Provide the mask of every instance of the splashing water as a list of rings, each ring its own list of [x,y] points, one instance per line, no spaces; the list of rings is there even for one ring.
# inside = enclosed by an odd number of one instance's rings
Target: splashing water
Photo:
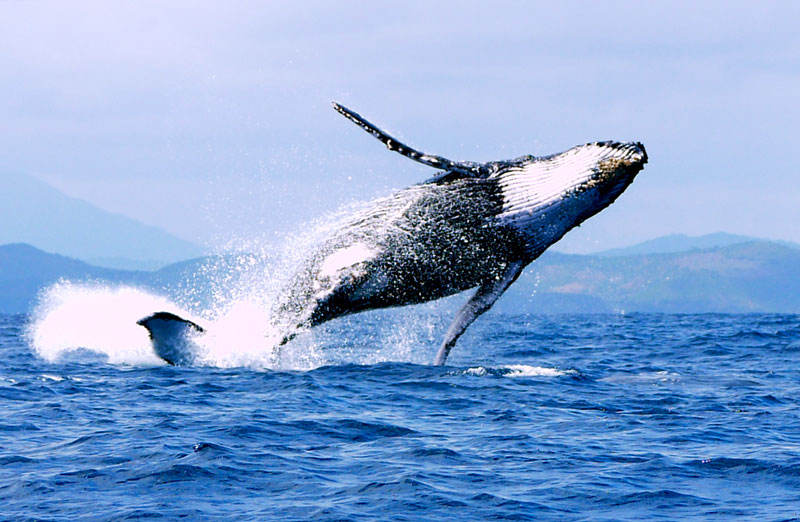
[[[131,287],[114,288],[98,284],[79,285],[63,281],[48,288],[43,294],[32,316],[27,333],[30,344],[40,356],[49,361],[55,360],[68,351],[82,349],[104,354],[111,364],[155,365],[164,363],[154,354],[147,332],[136,324],[137,320],[159,309],[166,308],[177,309],[168,300]]]
[[[325,363],[313,345],[302,340],[277,351],[276,346],[280,337],[270,324],[268,311],[260,303],[244,300],[225,301],[225,309],[209,310],[211,319],[199,317],[165,297],[156,295],[145,290],[127,286],[113,286],[97,283],[81,284],[62,281],[45,290],[28,326],[27,336],[30,344],[41,357],[49,361],[54,361],[71,352],[84,350],[103,355],[109,363],[142,366],[167,364],[154,353],[147,331],[135,322],[156,311],[167,310],[204,326],[208,333],[197,338],[196,364],[203,366],[228,367],[250,367],[256,369],[312,369]]]
[[[163,290],[168,295],[159,295],[148,289],[97,282],[87,283],[61,281],[42,291],[27,328],[27,337],[35,352],[47,361],[54,361],[70,353],[83,350],[104,356],[108,363],[139,366],[166,364],[155,354],[147,332],[137,321],[155,312],[170,312],[201,325],[207,332],[196,339],[195,365],[220,367],[247,367],[255,369],[308,370],[324,365],[348,363],[371,364],[388,361],[427,363],[431,355],[419,352],[418,345],[433,338],[433,314],[383,315],[382,320],[387,324],[366,340],[355,332],[352,320],[342,326],[328,325],[303,333],[286,345],[278,347],[284,332],[278,330],[271,315],[280,291],[310,252],[355,214],[369,207],[370,203],[357,203],[306,226],[302,234],[286,235],[280,241],[282,249],[267,244],[232,241],[226,250],[251,253],[213,256],[194,273],[184,275],[177,287]],[[443,305],[431,304],[435,310]]]

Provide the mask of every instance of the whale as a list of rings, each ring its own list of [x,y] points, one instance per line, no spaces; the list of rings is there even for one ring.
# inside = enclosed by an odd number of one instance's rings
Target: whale
[[[436,170],[434,177],[380,198],[353,216],[324,240],[299,265],[273,305],[272,315],[281,334],[278,347],[290,341],[301,332],[336,318],[368,310],[419,304],[474,289],[452,320],[443,337],[433,362],[443,366],[458,339],[479,316],[487,311],[518,278],[525,268],[568,232],[615,202],[649,161],[644,145],[639,142],[598,141],[576,146],[560,153],[543,156],[525,155],[514,159],[483,162],[457,161],[419,151],[407,145],[341,104],[333,103],[334,109],[383,143],[390,150]],[[138,321],[149,333],[156,353],[169,364],[191,364],[194,339],[206,331],[198,323],[168,312],[157,312]]]

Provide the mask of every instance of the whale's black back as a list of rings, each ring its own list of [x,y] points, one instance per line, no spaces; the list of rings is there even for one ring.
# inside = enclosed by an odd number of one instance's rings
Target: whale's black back
[[[495,179],[461,177],[412,186],[378,202],[371,208],[359,215],[319,249],[303,267],[284,297],[282,314],[289,312],[297,316],[298,323],[312,326],[343,315],[368,309],[420,303],[443,297],[478,286],[488,279],[500,276],[508,263],[526,256],[521,249],[522,240],[514,229],[498,222],[495,217],[502,211],[503,197]],[[331,291],[319,298],[320,267],[329,255],[355,244],[366,244],[375,254],[351,270],[343,270],[332,283]]]
[[[430,185],[426,193],[411,206],[398,224],[398,229],[407,227],[414,232],[407,234],[399,232],[388,236],[386,252],[375,261],[378,266],[392,276],[386,289],[380,296],[390,302],[381,305],[417,303],[453,294],[476,286],[490,278],[497,277],[503,272],[506,263],[523,255],[520,238],[514,229],[500,224],[495,218],[502,210],[503,199],[496,182],[488,179],[461,178],[447,183]]]

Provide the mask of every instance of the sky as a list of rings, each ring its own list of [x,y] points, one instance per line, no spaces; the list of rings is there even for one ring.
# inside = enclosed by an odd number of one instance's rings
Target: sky
[[[644,142],[651,161],[618,202],[570,234],[558,246],[562,251],[589,252],[628,245],[667,233],[696,235],[720,231],[800,242],[800,146],[800,2],[634,2],[620,1],[502,2],[366,2],[0,1],[0,187],[20,173],[41,179],[67,194],[205,246],[216,247],[238,241],[270,241],[349,204],[380,196],[431,177],[435,172],[391,152],[331,109],[331,101],[341,102],[420,150],[459,160],[483,161],[554,153],[585,142],[608,139]]]

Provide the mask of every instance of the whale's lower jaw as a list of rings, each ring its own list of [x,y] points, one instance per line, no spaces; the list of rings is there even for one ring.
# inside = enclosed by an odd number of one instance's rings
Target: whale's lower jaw
[[[158,312],[137,321],[137,323],[147,329],[156,355],[171,365],[186,366],[194,364],[198,357],[199,348],[196,342],[197,337],[204,333],[204,329],[195,323],[168,312]]]

